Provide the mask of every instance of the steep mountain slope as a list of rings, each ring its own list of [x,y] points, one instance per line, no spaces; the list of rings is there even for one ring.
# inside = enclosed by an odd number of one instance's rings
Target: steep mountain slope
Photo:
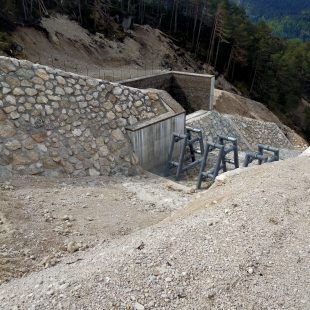
[[[251,17],[258,18],[264,17],[266,18],[279,17],[285,15],[290,15],[297,14],[304,10],[309,9],[310,5],[308,0],[297,0],[293,1],[289,0],[230,0],[245,8]]]
[[[38,62],[42,64],[51,66],[69,71],[101,78],[119,80],[138,75],[143,75],[148,72],[170,68],[178,70],[184,70],[197,71],[199,65],[183,50],[178,47],[163,33],[148,26],[142,26],[136,25],[134,30],[127,35],[123,42],[116,40],[110,40],[99,34],[94,35],[90,33],[75,22],[70,20],[65,15],[42,19],[42,26],[45,32],[41,32],[31,27],[19,27],[13,34],[13,40],[23,47],[23,57],[33,62]]]
[[[287,38],[299,38],[304,41],[309,40],[310,38],[310,34],[309,30],[310,24],[309,18],[310,12],[310,4],[308,0],[298,0],[294,1],[286,0],[266,0],[262,1],[258,0],[231,0],[240,6],[244,7],[249,16],[255,21],[264,20],[271,26],[275,34]]]

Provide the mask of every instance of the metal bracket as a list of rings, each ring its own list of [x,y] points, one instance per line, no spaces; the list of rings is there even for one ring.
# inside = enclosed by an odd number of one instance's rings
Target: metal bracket
[[[203,142],[202,131],[198,129],[187,127],[186,130],[186,134],[178,134],[174,133],[172,139],[169,152],[164,174],[166,177],[170,175],[170,171],[173,167],[177,168],[175,179],[179,180],[182,173],[186,171],[191,169],[200,164],[201,160],[201,156],[204,152],[204,146]],[[181,142],[181,151],[177,161],[173,161],[173,156],[176,143]],[[194,147],[198,142],[199,148]],[[200,156],[197,160],[197,155],[198,153]]]
[[[239,164],[238,149],[237,140],[236,138],[220,136],[219,134],[218,139],[218,143],[207,143],[207,144],[202,160],[199,174],[197,184],[197,189],[201,188],[202,181],[210,177],[212,184],[222,169],[225,173],[227,170],[227,163],[232,164],[237,168],[239,168]],[[216,163],[213,169],[206,172],[205,170],[209,154],[211,152],[216,149],[220,150],[219,151]],[[234,152],[234,161],[227,159],[227,154]]]
[[[265,163],[269,162],[279,161],[280,157],[279,156],[280,150],[271,146],[262,144],[258,144],[258,152],[254,152],[250,151],[246,152],[245,160],[244,163],[244,167],[248,167],[250,163],[251,163],[255,160],[258,160],[258,164],[261,165]],[[267,152],[272,153],[274,154],[271,156],[267,156],[269,155],[265,153]]]

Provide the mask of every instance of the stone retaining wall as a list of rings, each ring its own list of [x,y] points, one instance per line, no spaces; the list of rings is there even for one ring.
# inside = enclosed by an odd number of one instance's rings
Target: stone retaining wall
[[[166,110],[157,96],[140,90],[87,77],[68,73],[28,62],[4,57],[0,57],[0,175],[7,176],[15,173],[22,174],[39,174],[56,176],[62,174],[77,176],[108,174],[122,172],[126,174],[135,173],[137,168],[138,160],[133,151],[125,127],[132,125],[140,121],[150,119]]]

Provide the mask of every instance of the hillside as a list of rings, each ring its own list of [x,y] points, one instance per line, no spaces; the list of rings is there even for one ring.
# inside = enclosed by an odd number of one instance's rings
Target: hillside
[[[304,10],[309,9],[309,0],[296,0],[294,1],[288,0],[231,0],[231,1],[245,8],[251,17],[258,18],[268,18],[279,17],[287,15],[294,15],[299,13]]]
[[[77,22],[71,20],[66,16],[58,16],[48,18],[43,18],[41,24],[45,32],[39,31],[32,27],[18,27],[12,34],[12,39],[23,48],[22,57],[34,62],[62,69],[68,71],[100,78],[112,80],[120,80],[129,78],[135,76],[149,74],[153,71],[168,69],[181,70],[197,71],[201,64],[196,62],[182,49],[178,47],[163,33],[159,30],[154,29],[147,25],[143,26],[137,25],[125,38],[123,42],[118,40],[110,39],[98,33],[93,35],[88,31],[80,26]]]
[[[82,46],[75,40],[71,41],[71,45],[78,47],[75,53],[79,60],[74,64],[65,57],[66,45],[59,48],[60,58],[51,45],[52,59],[49,59],[49,65],[55,65],[78,72],[91,73],[101,77],[101,65],[109,66],[108,59],[116,66],[115,54],[125,53],[121,63],[126,65],[117,72],[103,73],[111,79],[122,79],[123,73],[128,71],[128,64],[137,72],[153,72],[158,64],[155,58],[157,51],[161,66],[166,69],[176,67],[198,71],[211,71],[217,75],[222,75],[245,95],[257,101],[262,102],[278,114],[284,114],[286,118],[294,120],[293,125],[299,126],[300,120],[293,117],[294,111],[302,102],[302,98],[310,97],[309,75],[310,69],[309,42],[286,40],[277,37],[267,23],[254,23],[243,10],[228,0],[208,1],[165,0],[158,2],[143,0],[119,1],[115,0],[107,1],[49,1],[45,0],[16,2],[5,0],[0,9],[0,48],[10,55],[23,57],[22,47],[15,43],[11,35],[19,27],[32,27],[42,32],[42,36],[50,36],[46,29],[56,27],[48,24],[48,19],[55,24],[54,16],[58,14],[66,15],[84,29],[86,29],[97,42],[93,45]],[[155,39],[148,52],[139,42],[138,37],[134,38],[135,25],[156,28],[167,38],[174,51],[165,53],[167,43]],[[136,60],[126,53],[127,45],[132,55],[137,48],[142,51],[143,59],[149,59],[145,65],[141,59],[137,59],[137,66],[133,66]],[[58,42],[57,33],[66,35],[66,24],[60,21],[61,29],[51,33],[50,41]],[[31,59],[46,64],[48,55],[36,55],[38,59]],[[306,116],[307,124],[301,129],[305,135],[309,135],[310,124]],[[99,51],[106,51],[106,62],[102,61]],[[88,65],[88,50],[94,58]],[[300,2],[299,8],[304,7],[304,2]],[[275,7],[280,13],[281,7]],[[135,76],[127,72],[126,76]],[[182,59],[183,64],[176,64]],[[110,46],[114,52],[109,53]],[[27,40],[31,40],[31,33]]]
[[[289,0],[267,0],[263,1],[255,0],[233,0],[231,1],[243,7],[244,7],[249,16],[255,21],[265,20],[271,27],[276,35],[287,38],[298,38],[304,41],[310,40],[310,34],[309,30],[310,24],[309,20],[310,8],[309,1],[305,0],[287,1]]]

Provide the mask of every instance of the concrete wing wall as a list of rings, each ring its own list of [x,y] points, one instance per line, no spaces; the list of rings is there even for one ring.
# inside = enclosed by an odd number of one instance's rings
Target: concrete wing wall
[[[184,133],[185,123],[185,113],[178,115],[173,115],[163,120],[136,129],[129,132],[133,147],[141,165],[146,170],[158,172],[163,172],[168,157],[168,153],[171,142],[173,132],[180,133]]]

